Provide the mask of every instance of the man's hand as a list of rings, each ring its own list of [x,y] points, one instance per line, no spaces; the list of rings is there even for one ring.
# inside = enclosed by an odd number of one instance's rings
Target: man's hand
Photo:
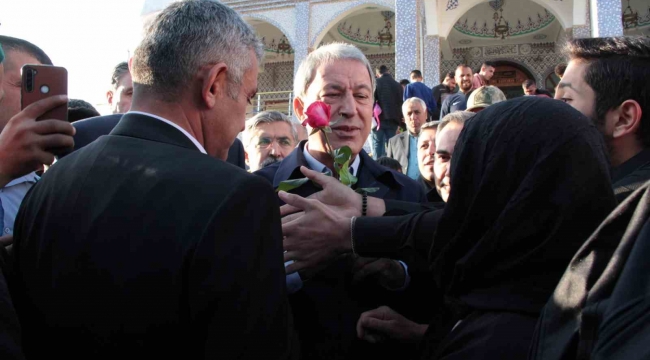
[[[403,287],[405,282],[406,274],[403,266],[398,261],[384,258],[368,258],[361,257],[357,258],[353,267],[354,274],[353,279],[354,282],[359,282],[367,278],[374,278],[379,285],[389,290],[394,290]]]
[[[350,218],[353,216],[361,216],[362,199],[360,194],[356,193],[355,191],[339,182],[336,178],[308,169],[304,167],[299,168],[303,174],[312,181],[320,185],[324,189],[309,196],[308,199],[318,200],[320,202],[331,207],[333,211]],[[287,203],[287,205],[282,206],[280,210],[283,217],[297,212],[301,210]],[[293,220],[297,216],[289,216],[288,221]]]
[[[5,236],[0,236],[0,246],[6,247],[12,244],[13,244],[13,235],[3,235]]]
[[[73,136],[75,132],[74,127],[69,123],[61,120],[47,119],[36,121],[39,116],[56,107],[67,103],[67,96],[61,95],[40,100],[30,105],[10,119],[0,134],[0,187],[4,186],[12,180],[36,170],[44,164],[49,165],[53,163],[54,159],[53,152],[71,148],[74,146]]]
[[[300,196],[280,191],[279,196],[284,202],[297,209],[304,211],[303,215],[291,221],[286,221],[282,224],[284,239],[284,261],[294,260],[293,264],[286,267],[287,274],[299,271],[302,280],[310,279],[316,272],[325,267],[342,254],[351,251],[350,219],[318,201],[313,199],[306,199]]]
[[[357,336],[371,343],[377,343],[389,339],[405,342],[420,342],[429,325],[418,324],[408,319],[386,306],[383,306],[376,309],[365,312],[362,314],[357,324]]]

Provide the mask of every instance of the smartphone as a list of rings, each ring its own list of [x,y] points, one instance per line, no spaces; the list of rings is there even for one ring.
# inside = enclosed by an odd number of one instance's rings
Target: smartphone
[[[27,64],[22,67],[21,110],[33,103],[40,100],[51,96],[62,95],[67,95],[68,75],[67,70],[62,67],[47,65],[37,65]],[[47,119],[55,119],[64,121],[68,121],[67,113],[68,113],[67,105],[61,105],[43,114],[36,120]]]

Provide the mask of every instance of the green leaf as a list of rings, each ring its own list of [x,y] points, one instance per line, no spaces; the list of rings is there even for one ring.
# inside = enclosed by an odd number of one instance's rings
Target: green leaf
[[[360,193],[365,192],[371,194],[369,193],[373,193],[379,190],[381,188],[375,187],[371,188],[359,188],[355,190],[355,192]]]
[[[347,162],[351,159],[352,153],[351,149],[347,146],[344,146],[334,151],[334,157],[335,155],[334,161],[335,163],[341,165]]]
[[[350,173],[349,168],[349,160],[348,160],[343,164],[342,164],[340,169],[339,170],[339,181],[343,184],[349,187],[357,183],[357,178]]]
[[[276,190],[276,192],[283,191],[287,192],[291,190],[299,187],[309,181],[309,179],[307,178],[303,178],[299,179],[289,180],[282,181]]]
[[[313,128],[311,131],[309,136],[311,136],[318,132],[321,129],[317,128]]]
[[[331,127],[330,126],[326,126],[321,128],[320,129],[326,133],[332,133]]]

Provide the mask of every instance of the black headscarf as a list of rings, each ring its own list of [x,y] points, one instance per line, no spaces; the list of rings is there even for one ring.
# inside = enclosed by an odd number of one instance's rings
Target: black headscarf
[[[520,312],[538,314],[553,291],[573,255],[616,205],[609,178],[609,167],[602,137],[589,119],[576,110],[559,101],[534,97],[523,97],[490,106],[466,122],[455,148],[451,166],[451,195],[438,226],[430,256],[435,279],[448,297],[471,309]]]

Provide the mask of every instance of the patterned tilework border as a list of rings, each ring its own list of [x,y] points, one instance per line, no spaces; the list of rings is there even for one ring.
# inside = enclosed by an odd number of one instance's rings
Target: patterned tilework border
[[[373,1],[360,1],[338,2],[326,3],[328,2],[319,3],[312,5],[311,18],[311,29],[309,41],[310,47],[314,48],[319,44],[316,44],[316,40],[327,28],[335,25],[335,22],[339,16],[353,9],[364,5],[373,6],[382,6],[395,10],[395,1],[404,1],[402,0],[375,0]]]
[[[491,58],[489,60],[504,61],[510,61],[523,66],[534,75],[539,88],[544,88],[545,84],[545,76],[551,72],[557,64],[564,61],[564,58],[558,54],[553,52],[548,54],[540,55],[510,56]],[[441,73],[444,73],[454,71],[457,65],[465,61],[461,60],[455,59],[453,60],[443,60],[441,64]],[[480,67],[485,58],[473,58],[466,61],[470,67],[475,70]]]
[[[296,45],[294,45],[294,68],[293,73],[296,73],[300,64],[307,56],[309,49],[309,44],[308,39],[310,28],[310,4],[306,2],[296,4],[295,10],[295,19],[296,23],[295,30]]]
[[[396,17],[395,21],[396,25],[396,70],[395,74],[399,79],[408,78],[410,71],[417,68],[417,40],[418,36],[417,29],[417,23],[418,19],[417,14],[417,0],[394,0],[400,3],[396,10]]]
[[[582,26],[574,26],[573,31],[572,37],[575,38],[587,38],[591,37],[591,20],[590,1],[588,0],[586,2],[586,25]]]
[[[426,36],[424,40],[424,68],[425,84],[430,87],[437,86],[440,82],[441,73],[440,70],[440,38],[437,36]]]
[[[293,80],[294,76],[293,71],[294,64],[291,60],[287,62],[281,62],[269,63],[264,65],[264,71],[258,74],[258,93],[282,91],[291,91],[293,88]],[[288,94],[274,94],[270,95],[264,95],[264,100],[276,100],[281,99],[283,100],[288,98]]]
[[[622,9],[622,4],[621,0],[596,0],[596,11],[597,15],[596,20],[592,25],[592,32],[594,37],[604,37],[623,36],[623,27],[621,19]]]

